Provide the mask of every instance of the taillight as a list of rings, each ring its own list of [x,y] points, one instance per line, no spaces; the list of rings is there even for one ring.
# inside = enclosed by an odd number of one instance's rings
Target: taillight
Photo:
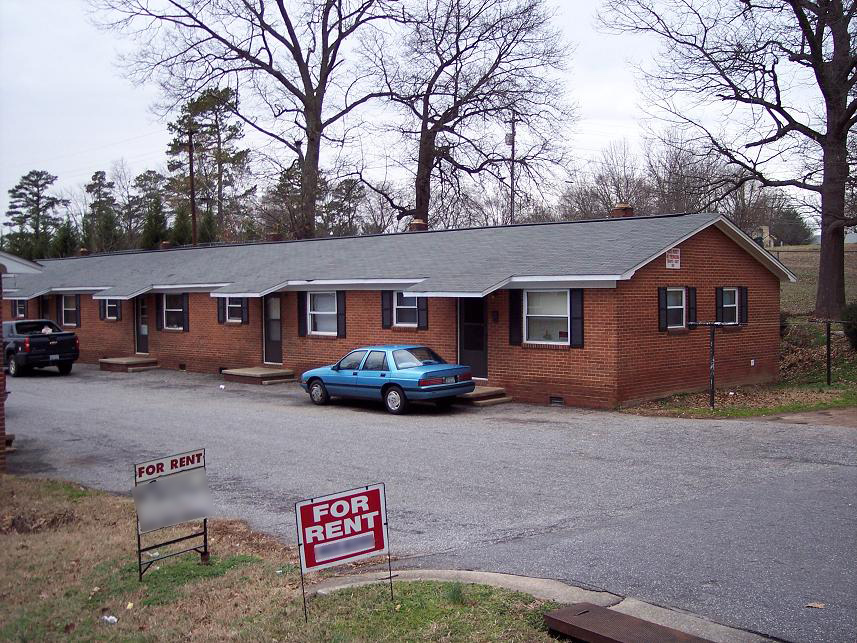
[[[436,385],[444,383],[444,377],[436,377],[432,378],[423,379],[419,380],[419,386],[423,387],[424,386],[429,386]]]
[[[472,380],[472,373],[468,372],[457,376],[457,379],[459,382],[464,381],[468,381]]]
[[[29,353],[31,349],[30,341],[30,337],[26,337],[24,341],[23,352]]]
[[[80,342],[79,337],[75,335],[75,346],[78,351],[80,347]]]

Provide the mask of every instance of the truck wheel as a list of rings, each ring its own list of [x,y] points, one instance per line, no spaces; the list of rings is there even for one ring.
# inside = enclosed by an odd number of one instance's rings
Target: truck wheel
[[[72,370],[73,365],[72,361],[67,363],[62,363],[58,365],[59,374],[64,376],[70,374]]]
[[[309,394],[312,402],[317,405],[326,405],[329,401],[330,397],[326,388],[322,381],[317,379],[312,382],[309,387]]]
[[[405,413],[408,406],[408,401],[402,389],[398,386],[393,385],[389,387],[385,392],[384,399],[385,408],[389,413],[397,415]]]
[[[8,362],[9,372],[10,376],[15,377],[19,377],[23,375],[25,369],[21,366],[18,363],[14,356],[10,354],[8,357]]]

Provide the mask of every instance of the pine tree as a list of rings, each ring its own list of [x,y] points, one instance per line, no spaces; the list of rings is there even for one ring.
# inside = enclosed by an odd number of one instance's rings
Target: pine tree
[[[74,255],[77,251],[80,245],[80,239],[76,228],[68,216],[63,223],[57,228],[51,243],[50,253],[52,257],[65,257]]]
[[[199,223],[198,234],[198,243],[212,243],[218,240],[217,225],[212,209],[206,209]]]
[[[84,241],[90,250],[102,252],[116,250],[119,246],[121,235],[118,223],[116,199],[113,194],[114,183],[107,180],[105,171],[97,171],[92,176],[91,182],[85,186],[85,190],[92,198],[84,228]]]
[[[170,237],[173,244],[178,245],[187,245],[191,243],[192,237],[191,221],[189,211],[189,206],[186,204],[180,204],[176,211],[176,215],[170,233]]]
[[[60,223],[60,219],[52,213],[59,207],[69,202],[49,194],[48,190],[58,178],[45,171],[33,170],[22,177],[16,186],[9,191],[10,203],[6,214],[9,219],[4,225],[17,228],[6,240],[9,250],[31,260],[47,256],[49,250],[51,233]]]
[[[164,212],[162,199],[160,194],[155,194],[148,200],[143,229],[140,241],[141,247],[147,249],[154,249],[158,247],[162,241],[167,240],[169,233],[167,226],[166,216]]]

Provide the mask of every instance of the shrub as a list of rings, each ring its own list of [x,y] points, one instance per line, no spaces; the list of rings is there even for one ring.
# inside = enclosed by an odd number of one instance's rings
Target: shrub
[[[857,350],[857,301],[855,301],[846,306],[843,310],[841,317],[845,334],[848,339],[852,349]]]
[[[789,314],[784,311],[780,311],[780,335],[781,339],[785,337],[789,326]]]

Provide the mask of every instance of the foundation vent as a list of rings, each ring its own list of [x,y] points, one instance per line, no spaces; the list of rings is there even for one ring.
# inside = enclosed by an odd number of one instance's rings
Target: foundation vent
[[[549,396],[549,405],[551,406],[564,407],[565,405],[564,398],[561,396]]]
[[[186,371],[186,364],[184,363],[180,363],[178,366],[179,370],[184,371]]]

